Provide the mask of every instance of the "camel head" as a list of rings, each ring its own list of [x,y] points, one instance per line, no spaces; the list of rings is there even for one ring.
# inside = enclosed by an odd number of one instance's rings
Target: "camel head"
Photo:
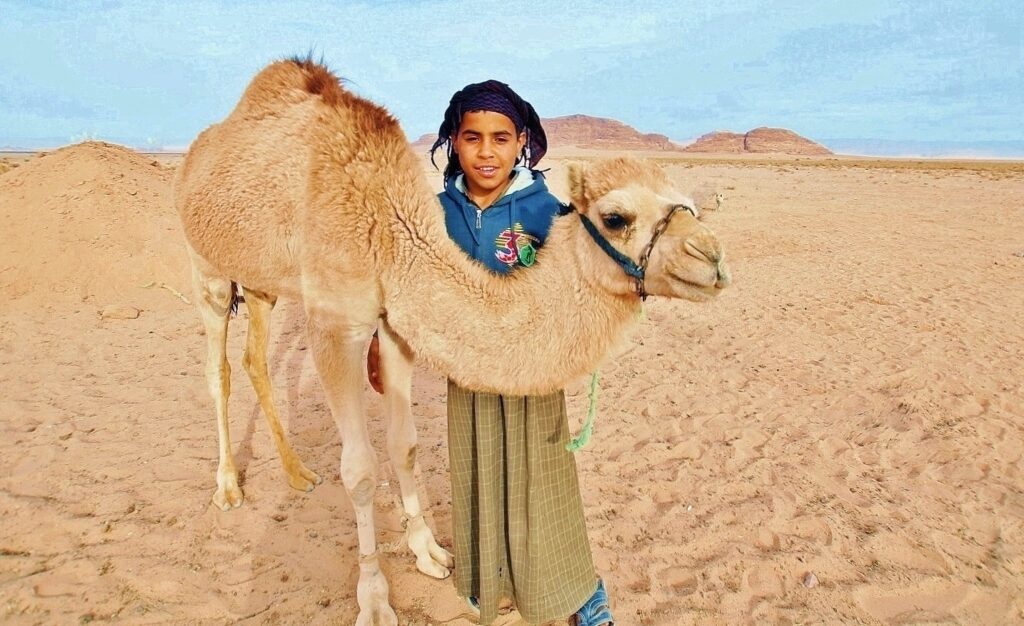
[[[603,287],[617,293],[637,293],[637,271],[643,276],[642,290],[645,294],[701,301],[717,296],[731,281],[721,244],[712,232],[697,219],[697,211],[692,200],[677,190],[662,169],[654,163],[630,158],[619,158],[590,164],[573,163],[569,167],[570,198],[586,227],[587,219],[599,235],[593,237],[596,243],[602,236],[613,250],[601,252],[600,243],[586,247],[595,256],[594,263],[610,264],[608,272],[600,272]],[[653,237],[654,245],[648,249]]]

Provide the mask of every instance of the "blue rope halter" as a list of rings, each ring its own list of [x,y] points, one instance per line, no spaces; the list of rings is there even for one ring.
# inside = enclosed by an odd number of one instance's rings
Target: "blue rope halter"
[[[677,211],[684,210],[696,218],[697,214],[695,208],[682,204],[672,205],[666,215],[658,221],[653,230],[652,237],[641,253],[639,261],[635,261],[615,248],[611,244],[600,232],[594,224],[588,217],[576,210],[575,206],[570,204],[569,210],[578,214],[585,228],[600,248],[613,260],[620,266],[627,275],[635,280],[637,295],[644,301],[648,295],[644,286],[645,275],[648,263],[655,244],[658,239],[667,229],[670,221]]]

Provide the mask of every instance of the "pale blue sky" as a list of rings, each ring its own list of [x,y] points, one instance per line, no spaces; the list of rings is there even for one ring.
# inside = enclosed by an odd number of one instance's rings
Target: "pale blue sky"
[[[494,77],[509,83],[546,117],[579,113],[616,118],[642,130],[684,141],[718,128],[742,131],[762,125],[788,127],[814,139],[845,138],[980,144],[1024,141],[1024,38],[1019,1],[897,1],[857,0],[773,2],[755,0],[587,2],[557,1],[521,2],[458,1],[298,2],[57,2],[0,0],[0,145],[62,144],[88,136],[139,145],[184,146],[203,128],[227,115],[252,75],[268,61],[313,50],[360,93],[388,107],[400,120],[411,140],[436,129],[450,94],[467,83]]]

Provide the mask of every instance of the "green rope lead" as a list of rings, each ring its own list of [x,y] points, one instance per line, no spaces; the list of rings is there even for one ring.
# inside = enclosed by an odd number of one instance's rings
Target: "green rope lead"
[[[569,451],[574,453],[585,447],[589,442],[592,436],[596,414],[596,406],[599,371],[595,370],[592,375],[590,384],[589,397],[589,406],[587,418],[579,434],[568,442],[565,447]],[[646,319],[646,313],[642,303],[637,314],[637,321],[643,321]]]
[[[599,372],[595,370],[591,378],[589,396],[589,406],[587,418],[579,434],[566,444],[566,450],[574,453],[586,446],[589,442],[593,433],[594,423],[596,415],[596,405]]]

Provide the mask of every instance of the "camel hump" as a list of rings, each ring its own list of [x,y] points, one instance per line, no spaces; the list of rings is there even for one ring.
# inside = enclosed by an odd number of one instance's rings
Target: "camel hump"
[[[259,72],[249,84],[237,106],[234,115],[259,118],[278,113],[282,110],[315,98],[331,108],[350,111],[358,116],[356,123],[361,130],[389,130],[398,127],[397,121],[382,107],[356,96],[343,88],[338,77],[325,66],[308,58],[294,57],[272,63]]]
[[[296,57],[271,63],[258,73],[247,86],[234,112],[245,117],[260,117],[303,102],[315,96],[321,99],[327,104],[335,106],[352,97],[341,86],[338,78],[324,66],[311,60]]]

